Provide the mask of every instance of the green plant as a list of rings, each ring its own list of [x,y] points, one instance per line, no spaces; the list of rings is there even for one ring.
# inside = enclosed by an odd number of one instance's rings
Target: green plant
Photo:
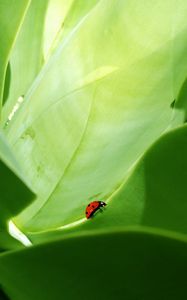
[[[2,289],[2,299],[6,299],[5,292],[11,300],[108,299],[148,300],[161,299],[185,299],[187,292],[185,278],[187,263],[187,204],[186,200],[187,150],[186,106],[187,42],[187,2],[183,0],[148,1],[128,0],[45,0],[22,0],[12,1],[0,0],[0,78],[1,116],[0,155],[1,159],[0,204],[0,282]],[[103,200],[108,204],[104,213],[98,213],[92,220],[86,220],[84,213],[86,205],[93,199]],[[20,229],[17,239],[13,238],[12,225]]]

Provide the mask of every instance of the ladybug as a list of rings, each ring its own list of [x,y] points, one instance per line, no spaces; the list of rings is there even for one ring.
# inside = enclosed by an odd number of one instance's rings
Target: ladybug
[[[92,216],[93,216],[95,212],[99,210],[101,208],[107,205],[105,202],[101,201],[94,201],[90,203],[89,203],[86,208],[86,218],[88,219]]]

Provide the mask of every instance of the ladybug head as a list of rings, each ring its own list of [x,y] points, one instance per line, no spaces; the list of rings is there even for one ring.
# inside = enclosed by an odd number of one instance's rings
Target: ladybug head
[[[105,202],[101,201],[100,202],[100,207],[103,207],[107,205]]]

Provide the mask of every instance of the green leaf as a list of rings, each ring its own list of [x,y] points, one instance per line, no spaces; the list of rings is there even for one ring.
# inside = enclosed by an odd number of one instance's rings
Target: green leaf
[[[186,241],[179,237],[175,239],[149,231],[120,231],[112,233],[66,239],[55,242],[33,247],[28,249],[0,255],[0,281],[3,287],[12,300],[47,300],[63,298],[68,300],[77,299],[103,300],[118,299],[126,299],[130,300],[139,299],[149,300],[168,299],[186,299],[187,295],[186,282],[187,254],[187,245]]]
[[[39,243],[55,239],[60,238],[66,235],[73,234],[77,235],[86,233],[97,232],[104,230],[109,231],[123,227],[132,226],[149,226],[165,230],[187,234],[187,219],[186,221],[187,207],[186,197],[187,191],[186,179],[187,173],[187,158],[186,160],[187,146],[186,140],[187,134],[187,126],[183,126],[168,133],[161,137],[146,153],[140,160],[128,179],[107,199],[107,206],[102,213],[98,212],[94,218],[87,220],[83,217],[79,222],[72,223],[67,226],[59,228],[59,230],[49,230],[29,233],[29,236],[34,243]],[[81,211],[84,213],[84,209]]]
[[[44,65],[57,46],[60,39],[64,38],[81,19],[95,4],[98,0],[83,2],[80,0],[75,2],[71,0],[65,2],[60,0],[46,1],[40,0],[38,1],[32,1],[20,31],[14,48],[10,57],[11,83],[9,89],[9,96],[3,109],[3,114],[2,116],[5,127],[11,118],[11,114],[14,109],[14,106],[19,97],[26,94],[43,65]],[[16,76],[19,72],[22,76]],[[32,23],[34,18],[34,24]]]
[[[11,299],[7,297],[7,294],[6,296],[4,292],[1,288],[0,290],[0,299],[3,300],[9,300]]]
[[[186,281],[187,253],[186,188],[187,165],[186,150],[187,125],[163,134],[171,129],[186,121],[187,27],[186,22],[187,2],[183,0],[148,1],[144,2],[133,0],[87,0],[60,0],[40,1],[33,0],[27,14],[8,64],[8,57],[5,64],[2,83],[4,87],[3,95],[4,107],[3,111],[4,133],[8,141],[0,134],[0,170],[2,175],[0,185],[0,285],[11,300],[86,299],[126,299],[130,300],[187,299]],[[27,249],[20,249],[21,245],[8,235],[6,226],[9,219],[18,214],[12,221],[26,233],[36,245]],[[85,219],[85,206],[94,199],[106,201],[108,206],[91,219]],[[37,200],[31,204],[33,195],[29,186],[37,193]],[[54,10],[59,10],[58,18],[54,19]],[[24,62],[23,69],[19,61]]]
[[[0,236],[0,253],[4,252],[8,250],[15,250],[25,248],[26,245],[25,245],[19,241],[9,234],[8,229],[6,228],[2,228],[2,226],[1,225]],[[1,293],[0,295],[1,296]],[[0,298],[1,300],[1,297]]]
[[[187,219],[186,221],[187,207],[186,197],[187,191],[186,181],[187,171],[187,157],[186,159],[187,147],[186,139],[187,135],[187,125],[170,132],[162,137],[154,144],[140,161],[137,166],[132,175],[128,180],[111,199],[109,203],[107,212],[100,218],[96,218],[94,222],[93,227],[97,226],[110,227],[113,222],[118,226],[133,225],[137,224],[141,225],[154,227],[187,234]],[[111,223],[111,217],[113,221]]]
[[[136,161],[149,146],[154,141],[165,131],[171,127],[184,121],[184,115],[179,112],[179,116],[174,114],[171,104],[178,94],[187,72],[186,56],[187,44],[185,9],[187,5],[186,1],[180,1],[181,6],[171,5],[170,1],[159,1],[146,6],[136,1],[100,1],[80,21],[61,42],[57,50],[41,71],[26,96],[22,107],[15,116],[6,132],[13,149],[17,154],[23,168],[27,172],[29,181],[38,195],[38,199],[16,221],[18,225],[30,231],[44,230],[68,224],[83,217],[86,204],[97,195],[98,199],[107,199],[122,182]]]
[[[2,102],[3,90],[5,74],[11,49],[14,43],[25,13],[27,9],[29,2],[28,0],[24,0],[12,1],[11,4],[7,1],[5,0],[1,0],[0,3],[0,14],[1,12],[0,18],[1,22],[0,31],[0,38],[1,42],[0,51],[0,103]],[[1,103],[0,105],[0,111],[1,109]]]
[[[10,63],[8,63],[6,71],[5,81],[4,86],[3,101],[3,105],[5,104],[8,98],[9,94],[10,87],[11,77]]]
[[[1,175],[0,186],[0,223],[4,228],[6,221],[17,214],[24,208],[30,204],[33,199],[34,194],[31,191],[23,178],[23,174],[17,162],[3,136],[0,133],[0,171]]]
[[[68,0],[64,1],[58,0],[50,0],[49,3],[46,17],[44,37],[43,45],[44,55],[45,60],[48,60],[50,56],[54,51],[59,44],[61,40],[65,38],[71,31],[85,16],[100,0],[89,0],[85,1],[79,0]]]
[[[41,68],[43,63],[43,36],[45,15],[48,1],[38,0],[33,0],[30,5],[23,23],[19,33],[14,47],[10,57],[10,65],[11,79],[8,98],[5,105],[3,109],[3,122],[5,123],[13,108],[17,101],[20,96],[25,94],[36,76]]]
[[[4,251],[6,249],[12,249],[21,248],[24,246],[12,237],[10,235],[8,231],[8,220],[12,217],[16,215],[26,207],[30,204],[34,197],[33,193],[24,179],[24,175],[20,167],[10,149],[5,139],[1,133],[0,136],[0,172],[1,176],[0,185],[0,238],[0,251]]]

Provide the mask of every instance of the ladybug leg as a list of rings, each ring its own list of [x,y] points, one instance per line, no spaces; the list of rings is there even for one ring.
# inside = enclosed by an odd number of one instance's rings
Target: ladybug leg
[[[105,209],[106,203],[102,202],[100,208],[99,206],[99,210],[102,214],[103,213]]]

